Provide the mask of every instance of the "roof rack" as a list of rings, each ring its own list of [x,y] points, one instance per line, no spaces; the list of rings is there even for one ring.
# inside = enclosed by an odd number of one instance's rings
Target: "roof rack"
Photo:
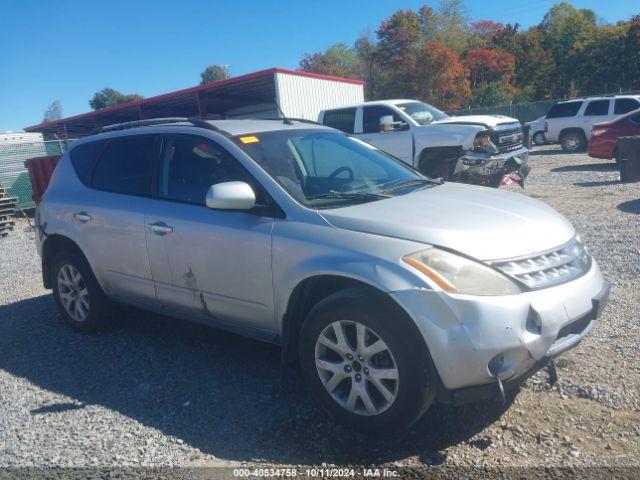
[[[94,134],[142,127],[146,127],[162,125],[173,125],[183,123],[189,123],[193,126],[215,131],[229,137],[229,133],[198,117],[165,117],[161,118],[146,119],[113,124],[97,128],[90,134]]]

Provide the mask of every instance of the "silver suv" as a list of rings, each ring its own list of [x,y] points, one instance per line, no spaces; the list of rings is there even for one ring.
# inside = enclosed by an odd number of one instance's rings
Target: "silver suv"
[[[362,430],[390,432],[410,425],[435,401],[458,403],[503,395],[559,354],[576,345],[591,330],[607,298],[608,285],[571,225],[549,206],[520,194],[433,180],[365,142],[321,125],[289,120],[201,120],[169,119],[118,125],[76,141],[60,161],[36,215],[44,284],[53,290],[60,313],[73,328],[86,333],[103,327],[115,319],[114,305],[129,305],[229,330],[283,346],[284,359],[298,361],[313,396],[338,420]]]

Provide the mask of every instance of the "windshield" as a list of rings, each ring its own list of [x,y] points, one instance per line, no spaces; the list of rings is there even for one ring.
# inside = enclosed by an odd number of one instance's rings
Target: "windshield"
[[[430,105],[420,102],[409,102],[405,103],[401,103],[396,106],[407,114],[420,125],[426,125],[438,120],[443,120],[450,117],[447,114]]]
[[[302,204],[316,208],[327,208],[378,200],[394,195],[406,193],[414,189],[437,184],[395,158],[360,140],[337,132],[315,129],[287,130],[259,133],[235,137],[236,144],[242,149]]]

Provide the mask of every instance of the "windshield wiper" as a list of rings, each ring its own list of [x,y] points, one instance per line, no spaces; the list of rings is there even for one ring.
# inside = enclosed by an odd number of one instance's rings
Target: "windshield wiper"
[[[403,181],[392,185],[382,190],[382,193],[389,193],[398,189],[407,187],[413,185],[430,184],[435,185],[439,185],[443,182],[432,179],[413,179],[411,180]]]
[[[326,199],[374,199],[389,198],[389,195],[382,193],[375,193],[361,192],[362,193],[337,192],[331,191],[326,193],[322,194],[315,195],[307,197],[306,196],[307,200]]]

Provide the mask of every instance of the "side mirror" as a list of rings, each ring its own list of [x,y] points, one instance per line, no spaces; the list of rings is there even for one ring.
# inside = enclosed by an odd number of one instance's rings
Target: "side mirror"
[[[397,131],[408,130],[409,125],[406,123],[401,121],[397,122],[393,122],[393,116],[391,115],[380,116],[380,132],[386,132]]]
[[[210,187],[206,195],[206,206],[211,209],[224,210],[249,210],[255,207],[256,201],[255,193],[249,184],[239,181],[233,181],[215,184]]]

